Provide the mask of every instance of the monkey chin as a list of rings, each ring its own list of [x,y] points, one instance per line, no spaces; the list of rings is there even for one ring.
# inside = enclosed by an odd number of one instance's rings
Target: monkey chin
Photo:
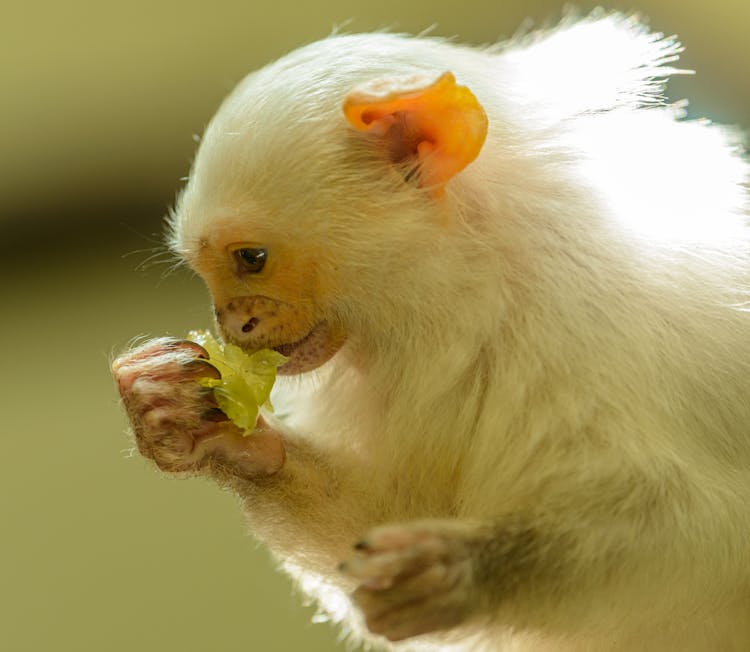
[[[345,335],[329,325],[325,320],[316,324],[304,337],[293,342],[285,343],[271,347],[288,358],[288,362],[278,368],[278,375],[295,375],[311,371],[321,366],[333,357],[339,350],[346,339]]]

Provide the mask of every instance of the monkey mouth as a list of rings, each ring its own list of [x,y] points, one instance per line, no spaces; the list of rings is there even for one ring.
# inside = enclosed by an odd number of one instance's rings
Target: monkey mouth
[[[280,344],[271,348],[288,358],[287,362],[278,368],[278,373],[284,375],[291,375],[298,374],[313,370],[327,361],[336,353],[343,343],[343,338],[334,334],[325,321],[320,321],[304,337],[296,341]]]
[[[305,347],[313,338],[322,324],[317,324],[310,332],[301,339],[293,342],[285,343],[272,347],[276,351],[287,357],[292,357],[301,347]]]

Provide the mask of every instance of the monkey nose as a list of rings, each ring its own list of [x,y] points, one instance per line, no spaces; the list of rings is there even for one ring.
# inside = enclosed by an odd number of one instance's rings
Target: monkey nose
[[[242,325],[241,330],[244,333],[248,333],[252,331],[256,327],[259,322],[259,319],[255,317],[251,317]]]
[[[240,345],[247,344],[253,335],[253,332],[261,322],[260,318],[255,314],[239,309],[230,302],[225,308],[215,308],[216,321],[217,325],[225,340]]]
[[[253,348],[266,343],[269,333],[278,322],[279,310],[279,302],[264,296],[235,296],[215,305],[216,324],[224,339],[240,346]]]

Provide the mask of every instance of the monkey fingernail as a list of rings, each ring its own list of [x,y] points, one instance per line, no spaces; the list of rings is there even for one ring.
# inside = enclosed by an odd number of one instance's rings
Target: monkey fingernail
[[[207,361],[199,358],[188,361],[184,363],[183,367],[193,375],[198,378],[209,378],[217,380],[221,379],[221,373],[216,367]]]
[[[188,349],[199,358],[205,359],[209,359],[209,354],[203,346],[193,341],[181,339],[172,341],[168,345],[169,348],[173,348]]]
[[[229,417],[218,407],[214,407],[207,410],[203,413],[204,420],[214,422],[221,422],[228,421]]]

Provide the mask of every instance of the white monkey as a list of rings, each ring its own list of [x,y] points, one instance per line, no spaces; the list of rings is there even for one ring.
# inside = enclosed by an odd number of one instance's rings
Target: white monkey
[[[276,389],[277,415],[266,414],[248,437],[227,421],[195,378],[211,373],[200,346],[163,337],[122,355],[113,366],[139,449],[165,471],[209,475],[240,495],[252,530],[323,607],[360,637],[405,649],[747,652],[750,648],[750,279],[749,168],[731,131],[685,118],[679,106],[665,106],[661,91],[681,47],[625,16],[602,13],[496,47],[475,50],[438,39],[379,34],[336,36],[311,44],[248,76],[225,101],[205,132],[192,172],[171,217],[171,247],[204,278],[212,294],[219,334],[248,351],[271,346],[290,356]]]

